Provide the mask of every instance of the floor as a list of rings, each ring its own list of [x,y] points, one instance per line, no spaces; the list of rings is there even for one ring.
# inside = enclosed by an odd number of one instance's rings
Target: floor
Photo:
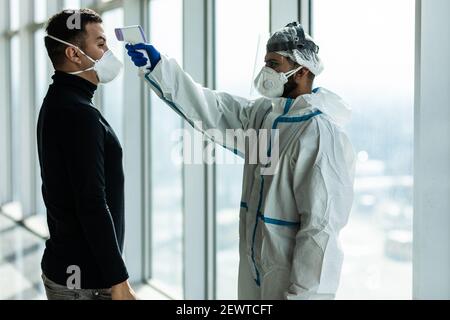
[[[30,232],[12,220],[0,214],[0,300],[41,300],[45,299],[41,278],[40,262],[44,248],[44,240]]]
[[[28,224],[22,225],[16,222],[12,218],[0,213],[0,300],[46,300],[45,294],[41,279],[41,272],[40,263],[44,249],[45,243],[44,239],[36,234],[40,233],[29,231]],[[150,286],[142,284],[134,286],[140,300],[165,300],[167,298],[151,288]]]

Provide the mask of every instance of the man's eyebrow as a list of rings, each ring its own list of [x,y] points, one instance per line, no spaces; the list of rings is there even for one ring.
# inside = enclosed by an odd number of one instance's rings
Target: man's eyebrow
[[[106,38],[104,36],[99,36],[99,38],[98,36],[96,40],[98,40],[96,41],[101,40],[106,42]]]
[[[266,62],[266,63],[268,62],[272,62],[281,63],[279,61],[273,58],[269,58],[271,59],[267,59]]]

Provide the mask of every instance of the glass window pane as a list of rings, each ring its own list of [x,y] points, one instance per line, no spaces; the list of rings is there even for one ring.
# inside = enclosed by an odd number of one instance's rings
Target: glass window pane
[[[47,91],[49,84],[48,59],[46,52],[45,44],[44,39],[45,33],[44,29],[39,29],[34,35],[35,48],[34,52],[35,56],[34,58],[35,66],[35,97],[36,101],[35,106],[36,106],[35,123],[37,123],[37,121],[42,103]],[[42,188],[42,182],[40,173],[40,169],[38,161],[36,161],[36,182],[37,186],[36,190],[37,196],[37,206],[36,210],[38,214],[46,214],[46,209],[42,197],[41,186]]]
[[[11,0],[9,1],[10,15],[10,28],[11,30],[15,30],[19,28],[20,22],[20,2],[16,0]]]
[[[346,256],[338,298],[347,299],[410,299],[412,295],[412,223],[413,201],[413,126],[415,1],[405,0],[390,1],[386,0],[314,0],[314,37],[321,49],[321,54],[327,69],[318,79],[317,86],[323,86],[338,93],[348,101],[354,111],[353,122],[346,128],[358,154],[357,176],[355,186],[355,200],[349,225],[342,233],[342,241]]]
[[[46,20],[47,18],[47,0],[34,0],[34,21],[37,22],[42,22]]]
[[[11,84],[11,108],[12,130],[11,134],[12,144],[12,179],[13,201],[20,201],[20,189],[21,171],[20,164],[22,160],[21,157],[21,136],[20,97],[20,55],[18,54],[20,51],[20,41],[19,36],[14,36],[11,40]]]
[[[124,84],[123,71],[116,79],[107,85],[101,87],[102,101],[102,109],[105,117],[114,130],[121,143],[123,140],[123,118]],[[105,12],[102,17],[104,22],[103,25],[105,32],[109,49],[113,51],[120,61],[124,62],[124,52],[123,43],[117,41],[114,30],[117,26],[123,26],[124,20],[124,13],[123,8],[118,8],[116,9]]]
[[[249,96],[254,71],[255,57],[258,46],[259,35],[269,32],[269,0],[216,0],[216,81],[218,90],[245,97]],[[217,165],[216,176],[216,204],[217,208],[216,221],[217,254],[216,259],[216,280],[217,290],[216,295],[218,299],[237,299],[237,291],[239,255],[239,211],[241,198],[243,171],[242,161],[232,154],[236,164],[224,165]],[[229,155],[223,153],[230,153],[221,147],[217,147],[217,159],[228,159]],[[248,21],[251,15],[251,22]]]
[[[172,157],[172,152],[179,144],[171,139],[174,131],[183,127],[183,120],[152,92],[151,99],[151,148],[152,152],[151,167],[151,178],[152,206],[151,210],[152,226],[152,278],[168,293],[176,298],[183,298],[183,210],[182,165],[175,163]],[[157,44],[160,51],[174,58],[181,64],[183,47],[182,34],[182,12],[183,0],[151,0],[150,5],[150,26],[151,30],[150,37],[152,42]]]
[[[81,0],[64,0],[64,9],[80,9],[81,7]]]

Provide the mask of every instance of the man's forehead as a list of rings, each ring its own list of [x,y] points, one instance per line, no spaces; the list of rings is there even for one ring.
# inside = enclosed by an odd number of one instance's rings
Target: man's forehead
[[[106,39],[105,33],[103,27],[103,25],[99,23],[90,23],[86,25],[86,30],[89,38],[94,40],[101,39]]]
[[[274,60],[279,62],[283,62],[285,58],[285,57],[277,53],[273,52],[270,52],[266,54],[265,60],[267,61]]]

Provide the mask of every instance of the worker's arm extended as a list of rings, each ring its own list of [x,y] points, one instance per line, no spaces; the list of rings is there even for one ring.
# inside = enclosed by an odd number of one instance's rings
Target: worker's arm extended
[[[152,61],[152,69],[142,73],[145,80],[152,90],[175,111],[195,128],[203,132],[220,144],[229,149],[241,154],[245,154],[245,147],[240,143],[236,143],[236,138],[242,138],[247,130],[253,128],[256,121],[256,112],[253,101],[206,88],[195,82],[179,65],[175,60],[162,55],[158,55],[157,51],[150,45],[127,46],[130,55],[137,66],[146,62],[146,58],[143,58],[133,51],[133,48],[144,48],[148,51]]]

